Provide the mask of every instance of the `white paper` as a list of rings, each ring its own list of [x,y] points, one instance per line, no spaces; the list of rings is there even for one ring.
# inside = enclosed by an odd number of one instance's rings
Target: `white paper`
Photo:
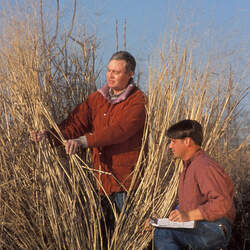
[[[155,219],[150,219],[150,224],[155,227],[166,228],[194,228],[195,226],[195,221],[179,222],[175,222],[171,221],[167,218],[159,218]]]

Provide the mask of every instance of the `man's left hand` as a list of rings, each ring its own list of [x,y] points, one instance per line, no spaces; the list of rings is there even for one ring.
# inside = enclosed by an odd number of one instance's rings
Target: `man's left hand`
[[[169,220],[176,222],[183,222],[188,221],[190,220],[188,214],[186,212],[182,212],[176,209],[176,210],[171,211],[171,212],[169,216]]]
[[[79,139],[69,139],[71,140],[67,140],[64,142],[65,146],[66,153],[72,155],[70,154],[75,154],[79,146],[80,147],[82,145],[82,141]]]

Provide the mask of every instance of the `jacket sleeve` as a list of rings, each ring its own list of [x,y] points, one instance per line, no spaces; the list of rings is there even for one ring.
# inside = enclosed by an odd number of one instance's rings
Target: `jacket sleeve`
[[[200,190],[206,201],[206,202],[200,205],[199,208],[205,220],[213,221],[222,217],[226,216],[231,209],[233,205],[233,185],[231,180],[227,174],[222,170],[220,171],[210,165],[200,168],[199,172],[196,177],[198,180]]]
[[[73,139],[81,136],[91,131],[92,128],[91,123],[91,109],[88,103],[88,99],[84,101],[81,104],[77,105],[73,111],[69,113],[68,117],[58,125],[59,128],[63,135],[65,139]]]
[[[121,112],[122,112],[121,118],[116,122],[108,127],[96,131],[92,134],[86,134],[88,145],[90,147],[106,146],[121,143],[127,140],[138,132],[138,131],[143,130],[146,114],[145,107],[146,97],[142,94],[132,99]]]

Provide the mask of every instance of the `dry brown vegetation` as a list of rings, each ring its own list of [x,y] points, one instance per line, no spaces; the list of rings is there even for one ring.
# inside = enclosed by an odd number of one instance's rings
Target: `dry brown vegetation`
[[[66,156],[61,148],[53,149],[47,141],[42,141],[39,145],[35,145],[30,141],[29,130],[53,127],[57,129],[56,122],[61,121],[70,110],[96,88],[96,81],[100,73],[96,67],[97,38],[82,32],[80,36],[73,36],[74,14],[72,18],[72,27],[63,32],[58,28],[53,29],[44,22],[41,0],[39,6],[29,7],[29,11],[19,17],[18,10],[2,13],[1,18],[2,27],[0,43],[0,94],[1,98],[0,109],[1,116],[0,131],[0,244],[3,249],[103,249],[100,224],[103,214],[96,186],[88,151],[70,157]],[[234,139],[239,137],[236,125],[239,118],[237,114],[240,101],[247,92],[241,91],[231,75],[213,75],[211,71],[212,62],[208,62],[204,70],[198,72],[193,62],[192,49],[188,46],[178,50],[178,41],[172,40],[158,55],[158,66],[150,64],[147,85],[148,102],[147,109],[148,117],[144,136],[143,145],[148,144],[148,154],[144,155],[142,150],[134,174],[134,183],[141,179],[135,191],[130,189],[122,212],[116,219],[115,231],[109,242],[109,249],[144,249],[152,239],[152,233],[142,233],[144,221],[151,215],[166,216],[174,202],[179,172],[182,166],[180,161],[172,161],[168,150],[165,132],[169,125],[181,119],[189,118],[199,120],[204,126],[205,141],[203,147],[220,162],[223,164],[235,183],[238,213],[234,232],[231,243],[231,249],[243,249],[245,241],[250,238],[249,219],[249,160],[250,152],[247,139],[236,144]]]

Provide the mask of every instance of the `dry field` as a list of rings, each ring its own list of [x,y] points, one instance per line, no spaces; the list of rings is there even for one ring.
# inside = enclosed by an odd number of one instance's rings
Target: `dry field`
[[[52,148],[46,139],[37,145],[30,141],[30,131],[34,129],[51,128],[58,129],[56,123],[61,121],[75,105],[85,99],[88,94],[95,90],[101,72],[96,65],[98,44],[96,35],[89,36],[83,30],[80,36],[72,35],[72,31],[75,24],[73,15],[71,28],[63,32],[59,28],[60,18],[54,29],[50,27],[40,6],[25,12],[17,10],[1,13],[0,56],[0,167],[0,241],[1,249],[103,249],[103,241],[100,227],[103,213],[95,183],[95,177],[90,160],[91,150],[82,151],[75,155],[68,157],[62,148]],[[243,116],[240,110],[241,100],[247,93],[234,78],[233,69],[213,75],[213,62],[207,61],[203,70],[198,70],[193,61],[192,47],[179,48],[177,40],[170,40],[167,46],[163,47],[157,56],[157,61],[152,59],[149,65],[148,76],[144,87],[148,96],[147,112],[148,116],[140,158],[135,169],[133,182],[137,186],[136,190],[128,190],[128,196],[121,214],[117,216],[114,233],[109,240],[109,249],[145,249],[152,239],[152,233],[141,233],[145,219],[152,215],[165,216],[171,208],[175,200],[179,172],[181,168],[181,162],[172,160],[165,134],[167,128],[173,123],[182,119],[195,119],[203,124],[205,139],[202,147],[221,163],[232,178],[235,184],[235,200],[237,208],[237,216],[229,249],[246,249],[246,244],[250,237],[249,219],[250,203],[250,179],[249,166],[250,150],[248,142],[248,133],[243,131],[241,121]],[[143,153],[147,143],[148,154]]]

